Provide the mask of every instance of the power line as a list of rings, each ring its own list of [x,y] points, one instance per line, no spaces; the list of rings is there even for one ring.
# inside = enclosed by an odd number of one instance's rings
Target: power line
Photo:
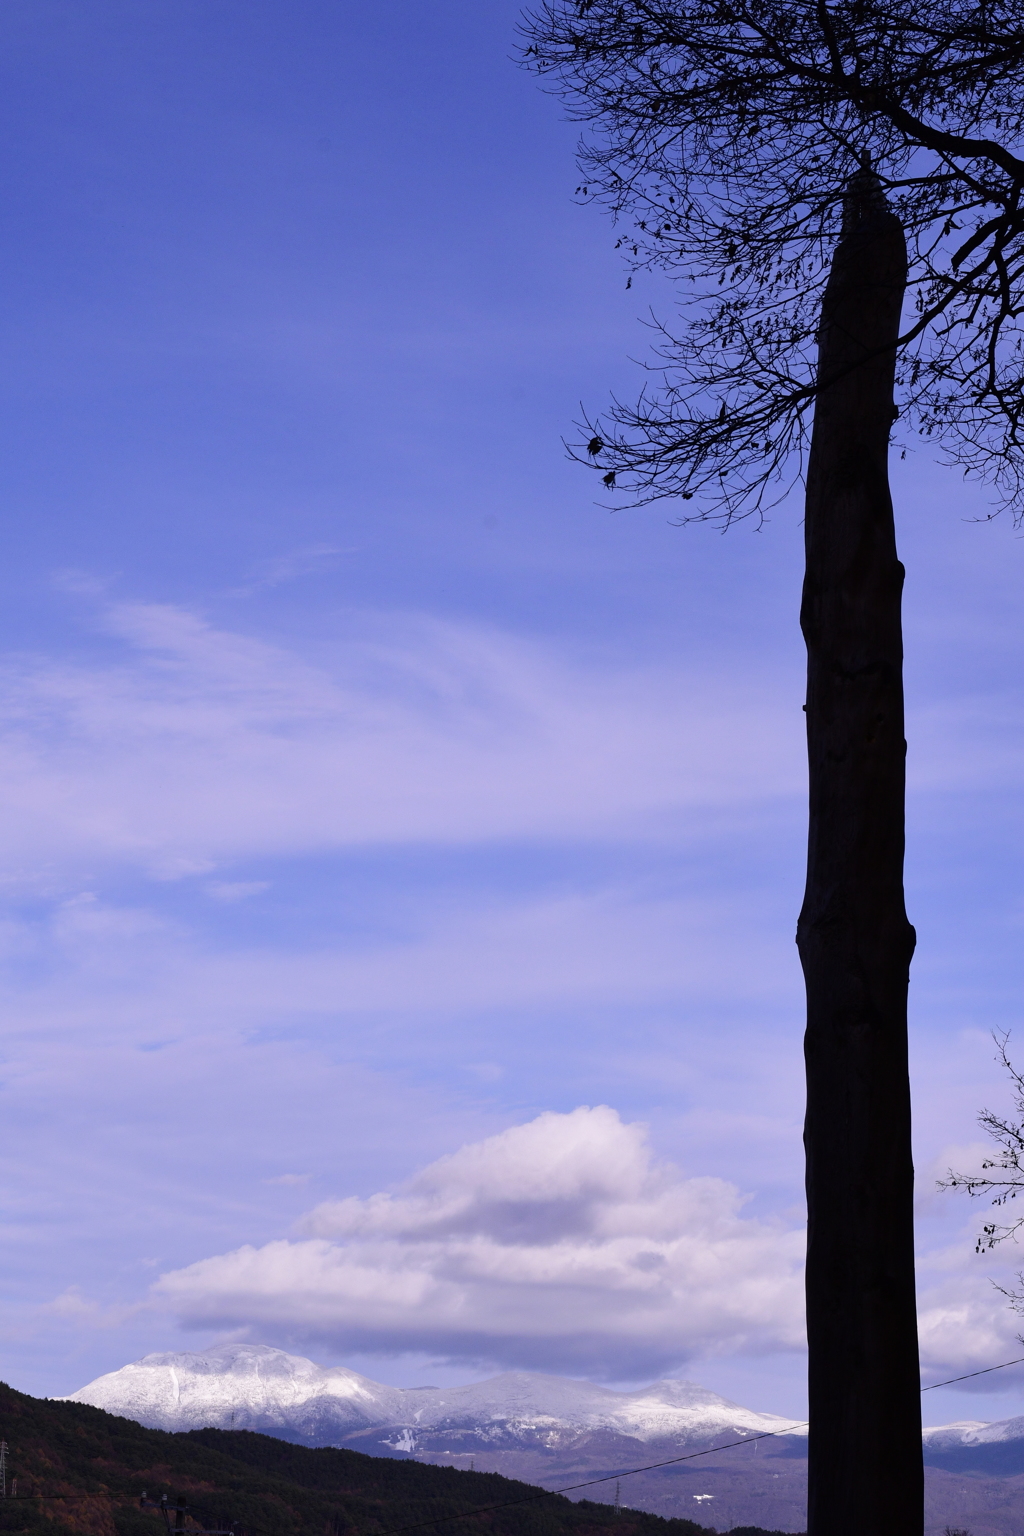
[[[479,1514],[573,1491],[650,1470],[656,1469],[750,1443],[756,1440],[784,1435],[806,1426],[806,1420],[782,1430],[766,1432],[719,1446],[636,1468],[623,1470],[578,1484],[552,1490],[542,1490],[538,1493],[493,1505],[475,1507],[469,1511],[437,1520],[425,1522],[382,1533],[382,1536],[398,1536],[399,1531],[417,1530],[449,1520],[463,1519]],[[17,1499],[60,1499],[134,1497],[133,1495],[117,1495],[105,1491],[94,1493],[44,1494],[17,1495]],[[324,1496],[332,1497],[331,1491],[323,1490]]]
[[[709,1455],[766,1438],[779,1437],[809,1426],[807,1421],[799,1421],[782,1430],[763,1433],[687,1455],[631,1469],[626,1469],[592,1480],[489,1506],[482,1506],[471,1511],[439,1520],[425,1522],[385,1531],[381,1536],[400,1536],[404,1533],[428,1528],[452,1520],[464,1519],[479,1514],[491,1512],[547,1497],[562,1494],[633,1475]],[[1024,1362],[1024,1356],[1014,1360],[922,1388],[921,1393]]]
[[[380,1536],[399,1536],[403,1533],[425,1529],[450,1521],[465,1519],[597,1485],[650,1470],[658,1469],[751,1443],[761,1439],[781,1436],[808,1426],[806,1420],[790,1425],[787,1429],[763,1433],[700,1451],[631,1469],[626,1469],[574,1485],[568,1485],[492,1505],[476,1507],[466,1512],[385,1531]]]
[[[68,1500],[96,1498],[121,1499],[130,1499],[135,1500],[137,1496],[129,1493],[119,1494],[112,1493],[108,1490],[99,1490],[94,1492],[82,1493],[67,1493],[45,1494],[39,1493],[19,1494],[12,1497],[17,1501],[36,1500]],[[10,1503],[12,1496],[7,1496]]]
[[[1024,1363],[1024,1356],[1014,1360],[977,1371],[926,1387],[921,1389],[922,1393],[942,1387],[1008,1367],[1015,1364]]]

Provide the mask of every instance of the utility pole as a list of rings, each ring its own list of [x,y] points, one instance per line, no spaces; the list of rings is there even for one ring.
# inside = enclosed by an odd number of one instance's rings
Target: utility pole
[[[6,1474],[7,1472],[7,1460],[8,1446],[6,1440],[0,1439],[0,1497],[7,1498]]]
[[[157,1509],[163,1517],[168,1536],[185,1536],[185,1516],[191,1512],[185,1497],[179,1496],[172,1507],[168,1494],[161,1495],[159,1502],[149,1500],[147,1493],[144,1489],[139,1500],[140,1509]],[[229,1526],[213,1529],[190,1529],[186,1536],[242,1536],[238,1522],[233,1521]],[[173,1526],[171,1520],[172,1512],[174,1516]]]

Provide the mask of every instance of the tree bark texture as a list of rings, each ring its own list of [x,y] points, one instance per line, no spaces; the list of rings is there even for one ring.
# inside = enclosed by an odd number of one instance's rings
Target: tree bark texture
[[[915,936],[906,914],[903,888],[905,768],[901,609],[904,570],[897,557],[887,463],[893,412],[894,352],[906,279],[904,231],[866,172],[851,181],[844,228],[824,298],[819,347],[819,386],[808,469],[805,530],[806,568],[801,620],[808,651],[807,719],[810,811],[807,886],[796,935],[807,991],[805,1148],[808,1231],[806,1287],[809,1352],[809,1536],[919,1536],[923,1529],[923,1479],[913,1241],[911,1120],[907,1049],[907,990]]]

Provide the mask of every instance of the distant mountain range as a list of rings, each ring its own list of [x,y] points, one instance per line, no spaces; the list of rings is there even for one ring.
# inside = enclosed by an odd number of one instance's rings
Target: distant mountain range
[[[94,1405],[152,1428],[177,1431],[210,1427],[254,1430],[301,1445],[346,1447],[366,1453],[490,1471],[554,1487],[740,1441],[734,1448],[629,1478],[622,1486],[622,1501],[635,1508],[712,1523],[720,1530],[748,1524],[785,1532],[805,1529],[806,1428],[787,1419],[742,1408],[690,1381],[662,1381],[630,1393],[618,1392],[586,1382],[534,1373],[510,1373],[464,1387],[401,1389],[379,1384],[342,1367],[325,1368],[268,1346],[226,1345],[205,1352],[154,1354],[102,1376],[66,1399]],[[930,1522],[968,1525],[975,1536],[1024,1536],[1024,1417],[993,1424],[966,1422],[925,1430]],[[613,1483],[587,1490],[587,1497],[612,1500]]]
[[[617,1392],[583,1381],[534,1373],[508,1373],[468,1387],[403,1389],[382,1385],[343,1367],[327,1368],[267,1346],[226,1345],[201,1354],[153,1354],[97,1379],[65,1400],[89,1403],[154,1428],[181,1430],[204,1427],[247,1428],[314,1446],[340,1446],[355,1439],[380,1442],[381,1453],[414,1455],[427,1449],[469,1456],[491,1450],[536,1446],[550,1448],[596,1430],[649,1443],[670,1438],[704,1446],[717,1438],[781,1432],[807,1433],[789,1420],[744,1409],[691,1382],[662,1381],[632,1393]]]
[[[342,1449],[311,1449],[253,1433],[205,1429],[171,1435],[82,1404],[34,1399],[0,1383],[0,1421],[6,1448],[6,1497],[0,1499],[3,1531],[21,1536],[168,1536],[160,1505],[185,1506],[189,1529],[230,1530],[237,1536],[355,1536],[362,1531],[393,1532],[410,1526],[428,1536],[467,1529],[482,1536],[632,1536],[716,1536],[706,1526],[689,1520],[663,1521],[645,1512],[614,1509],[607,1504],[545,1496],[537,1488],[490,1474],[423,1465],[409,1458],[378,1458]],[[751,1530],[745,1536],[774,1536],[769,1532]]]

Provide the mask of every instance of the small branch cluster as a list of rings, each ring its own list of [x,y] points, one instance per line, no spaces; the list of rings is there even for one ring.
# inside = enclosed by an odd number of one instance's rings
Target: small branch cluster
[[[611,0],[548,0],[523,19],[523,56],[586,126],[580,150],[580,198],[603,203],[623,230],[618,242],[632,270],[663,268],[677,281],[679,323],[655,321],[651,379],[635,405],[616,400],[604,420],[586,420],[572,455],[597,467],[607,487],[626,490],[632,505],[670,496],[698,502],[682,519],[732,518],[763,509],[806,449],[815,384],[815,332],[832,250],[842,231],[844,194],[851,175],[870,166],[906,230],[911,257],[910,300],[897,355],[901,415],[968,472],[993,483],[1002,502],[1024,513],[1024,160],[1017,151],[1024,128],[1024,32],[1009,0]]]
[[[978,1122],[998,1149],[991,1158],[983,1159],[979,1173],[966,1173],[949,1170],[946,1178],[937,1184],[940,1189],[964,1189],[971,1195],[989,1198],[992,1206],[1002,1210],[1024,1190],[1024,1075],[1015,1068],[1008,1054],[1009,1033],[994,1036],[1000,1061],[1011,1080],[1014,1107],[1019,1119],[1005,1117],[987,1109],[980,1111]],[[1023,1214],[985,1222],[976,1241],[976,1252],[981,1253],[992,1249],[1007,1239],[1014,1239],[1024,1224]],[[999,1287],[1018,1311],[1024,1311],[1024,1274],[1018,1276],[1019,1290],[1012,1291]]]

